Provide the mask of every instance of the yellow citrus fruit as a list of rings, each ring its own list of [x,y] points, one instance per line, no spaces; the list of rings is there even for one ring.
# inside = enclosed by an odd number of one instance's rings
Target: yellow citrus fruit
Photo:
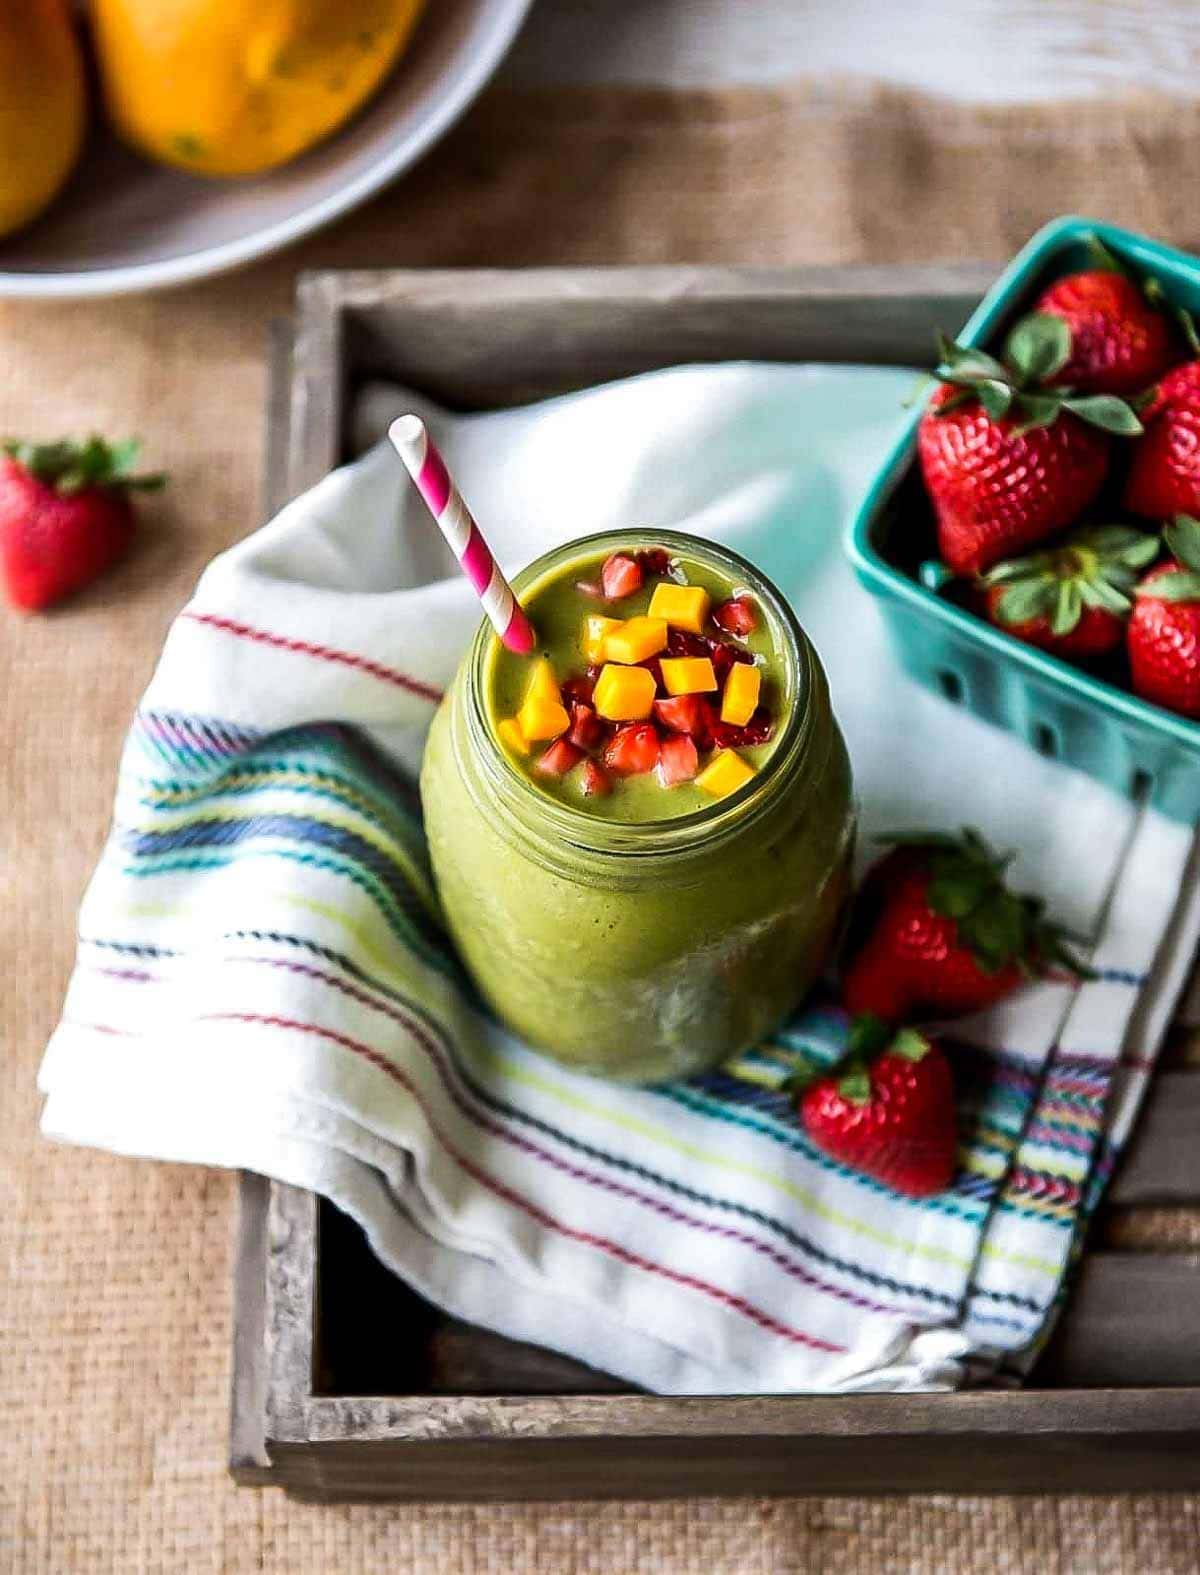
[[[243,176],[271,169],[292,159],[332,133],[372,95],[407,44],[425,0],[92,0],[93,23],[106,99],[117,128],[130,143],[157,160],[208,176]]]
[[[62,186],[79,156],[86,116],[86,92],[80,46],[64,0],[0,0],[0,236],[22,227],[45,208]]]

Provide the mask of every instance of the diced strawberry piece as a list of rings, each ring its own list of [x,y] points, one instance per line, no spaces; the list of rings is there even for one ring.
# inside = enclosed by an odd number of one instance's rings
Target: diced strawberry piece
[[[655,718],[664,727],[700,740],[707,739],[714,710],[702,694],[689,694],[669,698],[656,700],[654,706]]]
[[[601,577],[604,596],[610,600],[617,600],[629,596],[642,587],[644,577],[642,569],[636,561],[627,555],[618,553],[610,556],[602,566]]]
[[[744,638],[754,631],[758,624],[758,616],[753,602],[747,597],[735,597],[718,606],[711,614],[713,622],[721,629],[727,633]]]
[[[572,724],[567,736],[572,744],[581,750],[588,751],[595,749],[605,740],[607,729],[603,721],[590,706],[574,703],[571,707]]]
[[[634,557],[646,576],[660,577],[669,576],[671,569],[671,561],[670,556],[666,550],[661,548],[656,548],[638,551]]]
[[[644,659],[638,665],[647,669],[654,676],[656,687],[661,691],[665,689],[661,666],[660,656],[656,655]]]
[[[681,733],[672,733],[662,741],[656,772],[660,783],[665,789],[690,780],[696,776],[699,764],[697,748],[691,737]]]
[[[715,716],[711,728],[712,743],[718,748],[740,748],[764,743],[770,740],[774,731],[774,721],[768,710],[760,705],[746,724],[739,726],[723,722]]]
[[[582,580],[575,583],[577,591],[590,599],[599,600],[604,599],[605,593],[603,587],[599,582]]]
[[[612,792],[612,784],[608,775],[598,763],[588,758],[584,763],[581,774],[581,788],[585,796],[605,796]]]
[[[704,637],[673,626],[668,629],[668,641],[665,654],[671,658],[702,658],[710,655],[711,642]]]
[[[634,723],[618,729],[604,750],[603,763],[616,774],[626,776],[646,773],[654,769],[659,756],[659,736],[654,726],[648,723]]]
[[[593,703],[593,695],[595,678],[591,675],[593,670],[589,668],[588,675],[576,674],[561,682],[560,689],[565,704],[579,704],[590,707]],[[597,677],[600,669],[594,669]]]
[[[565,737],[559,737],[545,752],[537,762],[534,768],[539,774],[552,777],[562,777],[576,765],[583,757],[582,751],[573,744]]]

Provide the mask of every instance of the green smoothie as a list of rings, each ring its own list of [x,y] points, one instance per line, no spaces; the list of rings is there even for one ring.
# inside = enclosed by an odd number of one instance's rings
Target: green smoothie
[[[485,669],[486,702],[501,742],[525,770],[536,789],[595,816],[628,822],[656,820],[697,812],[709,806],[716,795],[702,787],[704,765],[725,747],[757,774],[771,754],[792,703],[783,632],[774,616],[736,578],[713,563],[651,545],[606,557],[593,553],[559,565],[529,586],[521,601],[540,639],[533,656],[519,656],[493,641]],[[641,664],[657,682],[623,722],[632,742],[622,769],[621,721],[603,715],[594,691],[605,668],[621,669]],[[563,712],[574,724],[551,739],[519,737],[523,701],[538,671],[554,678]],[[754,703],[739,710],[724,703],[729,677],[745,685],[748,675],[734,668],[747,665]],[[636,644],[610,659],[605,647],[632,625]],[[679,686],[696,685],[690,693],[671,693],[663,673]],[[620,659],[647,650],[640,664]],[[605,596],[606,574],[610,585],[624,594]],[[644,724],[657,732],[657,749]],[[681,671],[678,659],[694,664]],[[681,759],[672,762],[673,744]]]
[[[431,726],[420,787],[432,860],[447,923],[484,999],[521,1039],[576,1068],[640,1082],[697,1072],[765,1037],[802,998],[825,963],[846,897],[853,830],[850,771],[818,658],[786,605],[762,575],[731,553],[680,534],[611,533],[558,550],[519,575],[513,587],[540,635],[533,657],[514,657],[482,626]],[[595,617],[633,628],[603,648],[584,649],[583,620]],[[666,605],[674,618],[698,626],[667,639],[643,622]],[[737,723],[721,721],[730,673],[738,666],[758,676],[734,681]],[[603,571],[615,555],[640,565],[643,577],[610,575],[606,598]],[[585,792],[589,767],[605,775],[608,791]],[[558,749],[557,770],[538,770],[545,753]],[[723,776],[705,786],[705,772],[720,762]],[[669,661],[712,665],[670,669]],[[654,600],[662,584],[678,594]]]

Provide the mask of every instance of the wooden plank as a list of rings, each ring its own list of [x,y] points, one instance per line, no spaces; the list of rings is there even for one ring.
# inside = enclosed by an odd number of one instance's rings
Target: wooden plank
[[[410,384],[451,407],[480,409],[520,403],[672,364],[748,358],[772,361],[872,361],[884,364],[931,364],[936,328],[958,329],[998,270],[993,264],[888,267],[761,269],[709,268],[622,268],[325,273],[307,276],[300,287],[304,328],[296,337],[291,482],[309,484],[332,462],[332,440],[343,420],[339,379],[330,373],[330,357],[344,355],[356,382],[375,375]]]
[[[271,1464],[265,1447],[266,1385],[265,1336],[267,1254],[265,1237],[270,1185],[265,1178],[245,1171],[240,1178],[237,1241],[234,1269],[234,1324],[229,1449],[230,1471],[242,1485],[264,1485],[272,1481]]]
[[[1107,1385],[1200,1385],[1200,1254],[1137,1252],[1091,1252],[1085,1255],[1063,1319],[1038,1367],[1038,1380],[1065,1386],[1100,1387]]]
[[[1123,1206],[1157,1204],[1200,1204],[1200,1069],[1158,1071],[1153,1079],[1131,1141],[1109,1188],[1108,1199],[1112,1204]]]

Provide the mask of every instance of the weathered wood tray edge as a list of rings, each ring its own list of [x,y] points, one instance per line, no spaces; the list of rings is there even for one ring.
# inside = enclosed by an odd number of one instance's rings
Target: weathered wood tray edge
[[[243,1484],[277,1484],[306,1499],[534,1499],[748,1493],[958,1491],[984,1492],[1157,1490],[1200,1486],[1200,1387],[1084,1389],[922,1396],[667,1399],[640,1395],[344,1397],[312,1393],[317,1201],[304,1192],[248,1175],[243,1178],[237,1264],[231,1470]],[[975,268],[819,270],[646,269],[317,274],[301,280],[295,347],[285,329],[275,333],[269,408],[267,502],[271,512],[340,459],[348,336],[365,331],[356,314],[390,302],[414,306],[420,330],[439,333],[439,350],[470,365],[478,332],[457,313],[461,343],[446,328],[446,309],[472,295],[533,323],[550,293],[625,322],[617,341],[639,340],[637,352],[586,367],[537,369],[545,345],[532,345],[529,366],[483,366],[463,402],[489,404],[662,364],[661,346],[643,331],[646,308],[667,300],[727,313],[734,338],[749,302],[792,309],[808,358],[847,359],[845,320],[868,326],[881,310],[889,322],[888,360],[913,360],[913,332],[927,329],[935,303],[949,320],[964,317],[992,271]],[[1200,1114],[1200,1074],[1167,1074],[1182,1085],[1149,1113],[1161,1141],[1141,1144],[1122,1176],[1124,1202],[1193,1201],[1200,1192],[1181,1106]],[[686,359],[727,359],[731,354],[794,357],[774,328],[733,352],[711,333]],[[1129,1275],[1125,1272],[1100,1293],[1110,1317],[1130,1293]],[[395,364],[380,345],[361,357],[379,373]],[[1156,1254],[1109,1254],[1132,1271],[1137,1260],[1171,1264]],[[430,379],[400,360],[400,372],[428,389]]]

